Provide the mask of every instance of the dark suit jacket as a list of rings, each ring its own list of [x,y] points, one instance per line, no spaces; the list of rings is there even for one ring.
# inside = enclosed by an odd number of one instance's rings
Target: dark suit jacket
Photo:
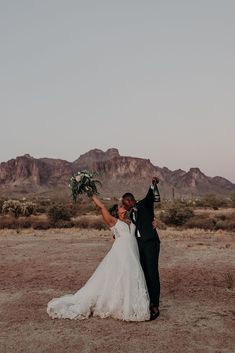
[[[138,229],[143,241],[147,241],[155,238],[156,239],[160,242],[158,234],[156,229],[153,229],[153,227],[152,223],[154,219],[154,194],[153,189],[149,188],[148,192],[145,198],[136,203],[137,212],[135,212],[136,217],[136,221],[135,222],[133,218],[133,214],[134,210],[131,215],[132,222],[136,224],[136,237]]]

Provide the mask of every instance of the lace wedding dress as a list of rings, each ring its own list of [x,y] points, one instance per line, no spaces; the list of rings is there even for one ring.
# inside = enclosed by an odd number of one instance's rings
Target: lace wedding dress
[[[132,222],[130,226],[125,222],[118,220],[111,230],[115,236],[115,240],[111,249],[98,266],[93,274],[82,288],[73,294],[68,294],[58,298],[53,298],[47,305],[47,312],[51,318],[64,318],[81,320],[87,318],[92,315],[103,318],[110,317],[127,321],[143,321],[148,320],[150,316],[149,305],[149,297],[143,271],[139,259],[139,254],[137,242],[135,236],[135,226]]]

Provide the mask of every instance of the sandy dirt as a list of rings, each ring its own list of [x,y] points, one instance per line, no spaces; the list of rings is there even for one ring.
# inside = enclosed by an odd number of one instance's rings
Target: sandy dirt
[[[234,270],[235,266],[235,253],[234,234],[222,232],[213,233],[198,230],[180,231],[168,229],[159,232],[161,240],[160,269],[161,281],[161,316],[154,322],[128,323],[108,318],[102,319],[92,317],[83,321],[64,319],[51,319],[46,312],[47,302],[54,297],[75,292],[85,283],[112,245],[113,240],[109,231],[68,230],[42,231],[25,230],[18,234],[14,230],[0,231],[0,238],[0,353],[103,353],[107,352],[134,353],[235,353],[235,282]]]

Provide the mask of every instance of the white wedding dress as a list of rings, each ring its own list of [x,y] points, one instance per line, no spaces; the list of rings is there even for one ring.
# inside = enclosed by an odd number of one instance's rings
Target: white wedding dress
[[[132,222],[130,226],[125,222],[118,220],[116,224],[110,229],[115,236],[115,240],[111,249],[100,263],[95,271],[83,287],[73,294],[68,294],[58,298],[53,298],[47,305],[47,312],[51,318],[64,318],[81,320],[87,318],[92,315],[103,318],[110,317],[117,319],[128,321],[144,321],[150,319],[149,302],[149,296],[143,271],[140,263],[138,247],[135,235],[135,226]]]

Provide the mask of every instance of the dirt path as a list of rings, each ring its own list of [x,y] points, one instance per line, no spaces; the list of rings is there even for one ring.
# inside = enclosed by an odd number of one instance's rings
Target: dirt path
[[[0,323],[0,353],[104,353],[108,352],[133,353],[233,353],[235,345],[234,331],[235,323],[235,273],[235,254],[234,234],[197,231],[185,231],[181,232],[172,230],[160,231],[161,241],[160,271],[161,277],[161,314],[158,320],[152,322],[136,323],[127,323],[110,319],[91,318],[83,321],[63,320],[52,320],[46,313],[47,302],[53,297],[76,292],[86,281],[112,245],[110,233],[106,231],[51,231],[45,232],[29,230],[19,234],[12,231],[0,231],[0,308],[1,312]]]

